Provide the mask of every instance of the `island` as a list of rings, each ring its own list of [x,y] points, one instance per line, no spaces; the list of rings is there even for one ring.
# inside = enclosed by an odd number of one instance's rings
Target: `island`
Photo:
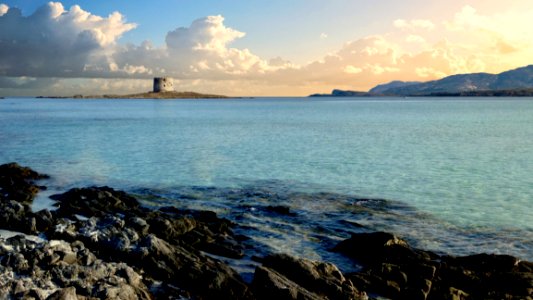
[[[67,99],[219,99],[236,98],[222,95],[210,94],[206,94],[188,91],[180,92],[174,90],[173,81],[171,77],[155,77],[153,91],[143,92],[144,93],[127,94],[123,95],[117,94],[91,95],[79,95],[81,94],[70,96],[39,96],[35,98]]]

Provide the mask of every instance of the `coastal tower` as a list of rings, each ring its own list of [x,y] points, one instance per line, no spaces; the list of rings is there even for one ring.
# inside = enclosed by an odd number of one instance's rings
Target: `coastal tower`
[[[155,79],[154,77],[153,91],[154,93],[174,91],[173,82],[172,78],[168,77],[156,77]]]

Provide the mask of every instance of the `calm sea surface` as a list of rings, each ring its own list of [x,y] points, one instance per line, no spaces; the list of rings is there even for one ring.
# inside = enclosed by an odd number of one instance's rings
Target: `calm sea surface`
[[[418,247],[451,254],[465,254],[481,252],[508,253],[533,261],[533,99],[490,98],[338,99],[273,98],[245,100],[126,100],[0,99],[0,163],[15,161],[53,176],[47,184],[59,192],[75,186],[108,185],[137,194],[148,206],[173,205],[212,210],[245,226],[242,230],[266,251],[283,251],[315,259],[332,259],[326,249],[355,231],[382,230],[397,233]],[[296,213],[292,216],[282,216],[267,210],[268,205],[286,205]]]

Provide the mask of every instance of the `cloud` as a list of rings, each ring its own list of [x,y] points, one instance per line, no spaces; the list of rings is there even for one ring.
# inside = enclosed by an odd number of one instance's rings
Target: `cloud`
[[[0,89],[18,89],[22,90],[33,89],[38,89],[47,88],[58,82],[58,79],[52,78],[43,78],[45,79],[30,77],[0,77]]]
[[[320,35],[320,39],[327,39],[328,38],[328,34],[324,33],[321,33]]]
[[[409,43],[424,43],[427,41],[424,38],[418,35],[415,35],[411,34],[406,37],[405,41]]]
[[[209,16],[193,21],[189,27],[180,27],[167,33],[165,40],[167,44],[163,47],[153,47],[148,41],[138,46],[130,45],[123,47],[113,54],[112,60],[116,67],[115,72],[124,72],[126,66],[135,64],[140,65],[154,73],[163,74],[181,79],[214,79],[227,80],[234,77],[245,78],[252,78],[282,69],[294,67],[291,63],[279,59],[269,61],[261,58],[247,49],[232,48],[230,44],[236,40],[245,36],[245,33],[225,26],[223,16]]]
[[[8,6],[4,4],[0,4],[0,16],[3,16],[9,9],[9,7]]]
[[[351,65],[347,65],[344,69],[344,72],[350,74],[357,74],[363,72],[363,69],[356,67],[355,67]]]
[[[7,76],[62,77],[72,77],[83,76],[86,64],[90,64],[104,56],[105,50],[114,45],[117,39],[124,33],[134,28],[134,24],[126,23],[122,15],[116,12],[105,18],[93,15],[83,10],[78,6],[72,6],[69,10],[65,10],[61,3],[51,2],[40,8],[30,16],[23,16],[18,8],[10,8],[0,18],[0,75]]]
[[[173,76],[178,89],[233,95],[303,95],[335,88],[366,90],[378,84],[393,80],[431,80],[453,74],[484,71],[497,72],[528,64],[533,48],[530,21],[533,17],[533,10],[518,12],[503,12],[493,15],[482,15],[472,7],[466,6],[443,22],[419,19],[399,19],[393,22],[390,31],[347,42],[338,49],[306,64],[298,65],[280,57],[270,58],[261,57],[250,49],[233,46],[236,41],[246,36],[246,32],[226,26],[224,17],[219,15],[198,18],[188,25],[172,29],[166,34],[164,45],[154,46],[149,40],[139,44],[122,44],[119,37],[136,27],[117,12],[105,17],[97,16],[74,5],[67,11],[60,3],[51,2],[28,16],[22,16],[20,9],[0,5],[0,93],[40,89],[39,94],[54,94],[58,91],[68,94],[81,93],[88,94],[114,92],[128,93],[149,90],[152,76]],[[320,38],[327,38],[327,34],[321,33]]]
[[[434,23],[429,20],[418,19],[412,20],[411,20],[398,19],[393,22],[394,27],[405,30],[413,30],[418,29],[433,30],[435,27]]]
[[[180,27],[168,33],[166,37],[166,44],[170,49],[201,50],[223,53],[227,51],[227,44],[237,39],[245,36],[245,33],[227,27],[223,24],[224,18],[220,15],[215,16],[210,16],[193,21],[190,27]]]

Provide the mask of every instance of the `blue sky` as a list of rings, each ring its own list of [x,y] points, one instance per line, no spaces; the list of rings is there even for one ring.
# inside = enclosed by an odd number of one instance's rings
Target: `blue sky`
[[[393,80],[426,81],[460,73],[483,72],[495,73],[530,64],[533,51],[533,7],[526,0],[460,0],[438,1],[416,0],[280,0],[258,1],[229,0],[195,1],[165,0],[144,1],[132,0],[69,0],[54,2],[38,0],[0,0],[0,95],[23,95],[64,92],[98,93],[113,90],[132,92],[149,88],[149,79],[155,76],[170,76],[176,79],[178,89],[246,96],[267,95],[304,95],[317,92],[328,92],[333,88],[367,90],[378,84]],[[22,17],[15,12],[17,7],[22,10]]]
[[[223,15],[227,26],[240,30],[247,33],[245,37],[235,42],[234,46],[249,48],[259,55],[271,58],[279,56],[301,63],[318,58],[326,52],[335,50],[345,42],[386,30],[395,19],[421,17],[425,14],[440,10],[444,2],[438,3],[421,0],[365,0],[361,1],[347,0],[326,1],[322,0],[282,0],[254,1],[222,0],[200,1],[160,0],[156,1],[120,0],[70,0],[61,2],[67,9],[73,5],[80,5],[83,9],[100,16],[106,16],[117,10],[126,17],[128,21],[139,25],[136,29],[125,34],[120,41],[138,43],[148,39],[158,45],[163,44],[166,32],[181,26],[187,26],[195,19],[211,15]],[[20,7],[25,15],[31,14],[39,7],[49,2],[45,0],[18,0],[16,1],[0,1],[10,6]],[[456,3],[455,8],[460,9],[462,3]],[[321,38],[322,33],[327,34],[327,38]]]

